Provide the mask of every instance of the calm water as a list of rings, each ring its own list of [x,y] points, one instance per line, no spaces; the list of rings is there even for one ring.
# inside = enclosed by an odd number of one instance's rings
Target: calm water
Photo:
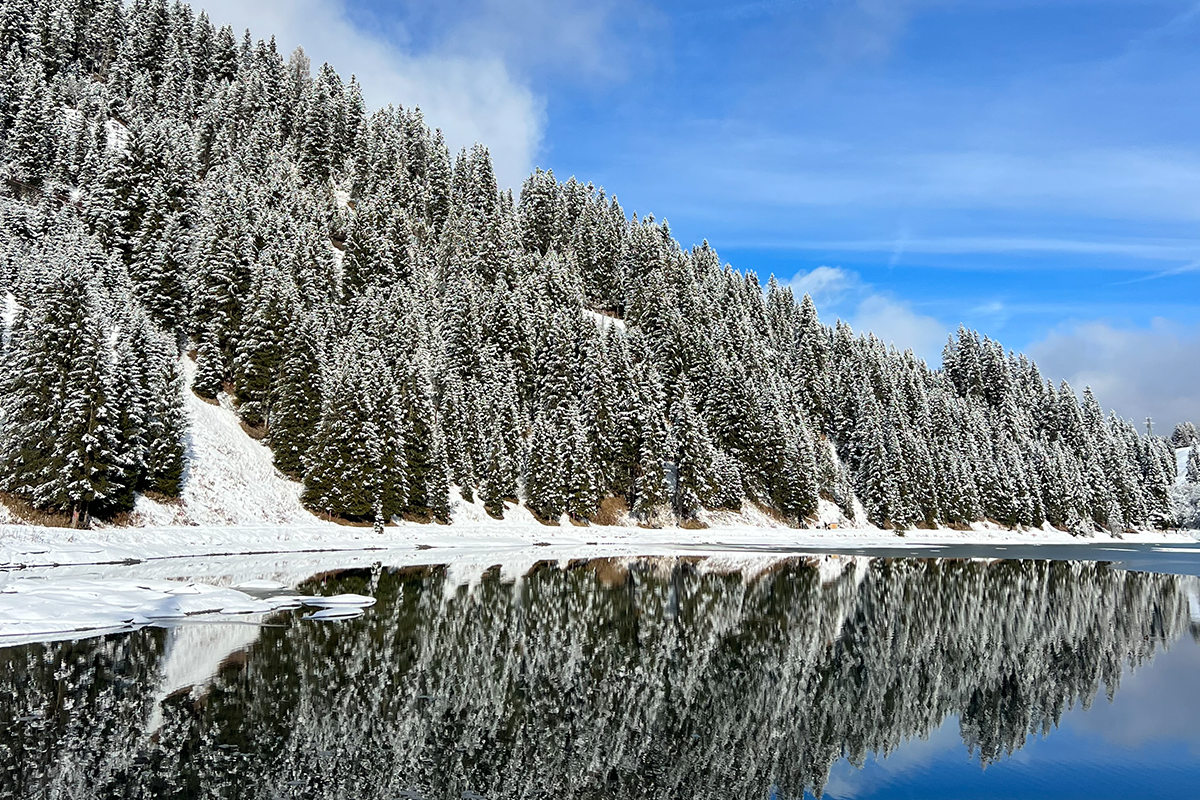
[[[1099,562],[876,559],[822,571],[804,559],[784,560],[755,576],[724,574],[695,559],[647,560],[628,567],[607,560],[538,568],[514,584],[493,570],[474,586],[453,586],[440,566],[331,573],[300,587],[304,593],[373,593],[379,603],[359,619],[317,624],[296,611],[277,614],[264,625],[199,625],[0,650],[0,796],[26,798],[156,797],[287,798],[790,798],[816,794],[839,798],[1048,797],[1196,797],[1200,788],[1200,654],[1196,643],[1200,580],[1191,576],[1129,571]]]

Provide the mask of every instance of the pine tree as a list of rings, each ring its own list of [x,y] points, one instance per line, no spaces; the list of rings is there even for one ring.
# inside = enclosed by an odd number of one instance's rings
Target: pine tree
[[[562,461],[563,451],[561,444],[564,437],[561,429],[546,411],[542,411],[535,417],[529,441],[529,452],[525,468],[525,485],[526,503],[537,514],[546,520],[557,520],[566,509],[567,505],[565,471]]]
[[[62,377],[62,404],[53,447],[52,462],[59,468],[59,475],[52,476],[47,499],[50,506],[71,511],[73,527],[88,527],[93,513],[102,510],[121,490],[122,459],[119,450],[119,434],[110,397],[114,377],[111,373],[111,360],[107,351],[107,331],[93,297],[84,299],[84,314],[77,321],[67,372]]]
[[[374,522],[377,529],[404,510],[409,490],[403,468],[404,444],[398,393],[378,353],[362,338],[354,337],[339,352],[339,360],[327,381],[321,418],[304,482],[303,500],[310,507],[327,514]]]
[[[698,416],[689,393],[685,392],[677,403],[672,426],[673,456],[676,473],[676,480],[673,503],[676,515],[684,519],[691,518],[703,506],[716,505],[718,493],[718,477],[716,473],[716,453],[703,420]]]
[[[274,385],[283,355],[282,336],[289,324],[288,316],[290,308],[295,305],[293,298],[294,288],[272,269],[265,269],[259,275],[259,281],[247,304],[248,312],[236,339],[232,369],[241,418],[252,427],[263,426],[269,418]]]
[[[434,424],[431,430],[431,442],[429,462],[429,470],[426,476],[425,491],[430,514],[435,521],[447,525],[451,519],[449,471],[446,455],[444,438],[440,426]]]
[[[178,496],[182,492],[185,467],[185,443],[188,424],[183,395],[185,383],[183,373],[176,358],[160,358],[157,373],[151,376],[155,390],[151,407],[144,485],[147,489],[168,497]],[[168,343],[164,336],[159,347]]]
[[[273,450],[275,466],[284,474],[294,477],[302,477],[310,464],[310,451],[316,437],[322,414],[321,376],[321,364],[317,349],[317,334],[312,323],[295,318],[284,340],[285,344],[273,386],[268,415],[268,440]]]
[[[30,70],[26,77],[14,122],[6,143],[7,159],[11,164],[17,179],[32,186],[40,186],[44,180],[52,175],[57,151],[58,130],[48,104],[47,89],[38,70]]]
[[[227,373],[223,355],[218,345],[215,334],[206,332],[201,335],[198,347],[196,372],[193,380],[192,389],[198,396],[208,399],[216,399],[219,393],[223,388]]]

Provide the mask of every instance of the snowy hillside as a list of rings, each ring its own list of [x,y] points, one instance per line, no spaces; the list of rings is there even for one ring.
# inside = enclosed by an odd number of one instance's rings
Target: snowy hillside
[[[135,525],[240,525],[297,523],[312,524],[319,520],[300,503],[301,484],[286,478],[275,469],[270,449],[249,436],[242,427],[228,395],[220,394],[220,405],[210,404],[185,388],[188,422],[183,489],[179,501],[168,503],[158,502],[143,495],[137,498],[133,519]],[[189,358],[183,357],[184,371],[189,387],[195,373],[195,363]]]

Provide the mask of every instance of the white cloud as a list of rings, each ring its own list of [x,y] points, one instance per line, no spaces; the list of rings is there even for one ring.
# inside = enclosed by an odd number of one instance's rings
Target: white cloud
[[[948,328],[933,317],[917,313],[909,304],[880,294],[872,294],[861,301],[850,321],[853,328],[859,332],[871,332],[884,341],[901,349],[912,349],[914,353],[936,367],[940,365],[940,356],[949,332]]]
[[[301,45],[315,65],[327,60],[346,79],[355,73],[371,108],[396,102],[407,107],[420,106],[431,126],[441,127],[452,150],[481,141],[490,148],[501,185],[518,187],[535,162],[543,131],[544,103],[528,86],[516,80],[499,54],[474,55],[429,49],[419,55],[403,52],[379,34],[362,30],[349,20],[342,0],[257,0],[251,4],[241,0],[205,0],[201,4],[216,25],[232,24],[237,31],[249,28],[254,39],[274,37],[284,55]]]
[[[806,273],[799,273],[787,282],[798,298],[808,293],[817,305],[836,303],[850,291],[861,287],[861,282],[857,273],[836,267],[820,266]]]
[[[1200,327],[1181,325],[1157,318],[1148,328],[1120,328],[1103,321],[1082,322],[1062,326],[1028,349],[1043,375],[1054,380],[1067,379],[1078,392],[1089,384],[1105,410],[1114,410],[1121,416],[1139,421],[1148,415],[1155,419],[1159,430],[1168,431],[1175,423],[1187,420],[1200,421]]]
[[[443,0],[434,4],[423,0],[401,0],[393,5],[415,27],[441,41],[440,48],[446,52],[495,55],[521,74],[550,69],[559,77],[605,82],[628,77],[631,62],[647,54],[639,34],[660,23],[657,13],[635,0]]]
[[[941,352],[949,331],[947,326],[933,317],[916,312],[909,303],[879,292],[876,287],[864,282],[857,272],[838,267],[820,266],[806,273],[799,273],[787,282],[797,296],[809,293],[825,321],[836,316],[846,319],[857,333],[870,333],[902,350],[910,349],[933,366],[939,365]]]

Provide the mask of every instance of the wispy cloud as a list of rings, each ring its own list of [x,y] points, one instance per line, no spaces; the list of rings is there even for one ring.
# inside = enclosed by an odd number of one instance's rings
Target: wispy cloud
[[[1070,148],[1044,151],[950,150],[939,152],[914,152],[895,148],[871,149],[769,135],[766,141],[755,143],[753,131],[714,130],[697,132],[698,137],[667,157],[680,164],[705,167],[692,179],[703,177],[732,201],[782,209],[829,207],[984,210],[1080,214],[1102,218],[1200,221],[1200,150],[1160,147]]]
[[[1192,273],[1200,272],[1200,259],[1174,268],[1155,272],[1151,274],[1123,281],[1114,282],[1112,285],[1125,285],[1143,282]]]
[[[901,349],[912,349],[915,354],[936,366],[940,366],[940,355],[950,329],[936,318],[917,312],[910,303],[882,294],[875,293],[868,296],[860,302],[850,319],[851,326],[861,332],[869,331],[884,341]]]
[[[909,252],[927,254],[980,254],[1043,253],[1120,256],[1157,261],[1200,259],[1200,241],[1121,241],[1012,237],[950,237],[916,238],[901,237],[893,239],[814,240],[765,238],[756,240],[727,242],[731,246],[748,249],[757,248],[777,250],[823,250],[882,253]],[[1170,275],[1194,270],[1190,261],[1187,266],[1171,269]],[[1097,266],[1089,261],[1089,269]]]
[[[1131,40],[1122,54],[1122,58],[1126,58],[1153,46],[1161,41],[1190,27],[1200,20],[1200,3],[1195,3],[1191,7],[1169,19],[1166,23],[1142,33]]]
[[[795,275],[787,282],[797,296],[808,294],[816,304],[833,304],[844,298],[848,293],[861,289],[862,283],[857,273],[837,267],[819,266],[813,270]]]
[[[395,18],[408,42],[415,48],[475,57],[485,55],[498,58],[524,79],[551,72],[554,77],[588,81],[613,82],[626,78],[649,53],[642,35],[665,24],[661,15],[650,6],[630,0],[443,0],[434,4],[421,0],[399,0],[388,5],[388,13]]]

